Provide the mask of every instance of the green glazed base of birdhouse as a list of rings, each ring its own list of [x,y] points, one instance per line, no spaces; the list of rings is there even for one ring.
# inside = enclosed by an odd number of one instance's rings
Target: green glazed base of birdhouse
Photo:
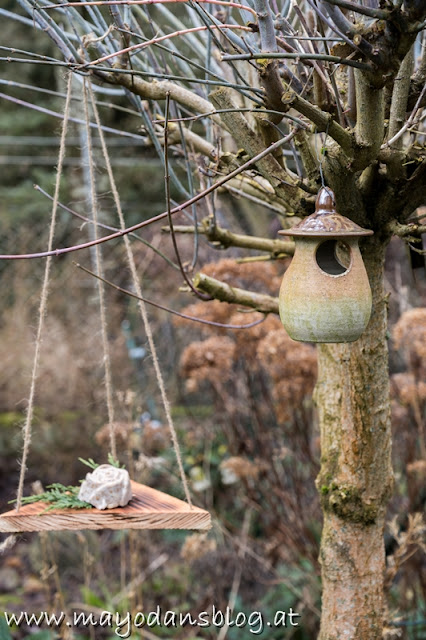
[[[339,343],[356,341],[362,334],[367,326],[371,311],[371,305],[365,304],[360,305],[358,301],[348,298],[337,301],[310,301],[300,305],[294,303],[294,297],[288,305],[284,296],[279,305],[281,320],[287,332],[292,339],[297,341],[317,343]]]

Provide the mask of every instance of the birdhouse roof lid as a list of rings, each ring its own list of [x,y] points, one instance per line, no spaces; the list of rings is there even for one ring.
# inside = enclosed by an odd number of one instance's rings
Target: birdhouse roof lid
[[[323,187],[317,196],[315,212],[290,229],[279,231],[281,235],[325,237],[330,236],[366,236],[374,234],[372,230],[364,229],[348,218],[336,212],[334,194],[332,190],[327,187]]]

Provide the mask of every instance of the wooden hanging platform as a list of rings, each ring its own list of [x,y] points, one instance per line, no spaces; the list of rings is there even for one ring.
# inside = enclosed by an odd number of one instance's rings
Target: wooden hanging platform
[[[132,481],[133,497],[127,506],[112,509],[100,510],[94,508],[86,509],[58,509],[46,511],[48,504],[41,502],[32,503],[22,506],[19,511],[13,510],[0,515],[0,532],[13,533],[36,531],[80,530],[87,529],[95,530],[106,529],[182,529],[207,530],[211,528],[211,518],[209,513],[195,506],[191,509],[187,503],[159,491]]]

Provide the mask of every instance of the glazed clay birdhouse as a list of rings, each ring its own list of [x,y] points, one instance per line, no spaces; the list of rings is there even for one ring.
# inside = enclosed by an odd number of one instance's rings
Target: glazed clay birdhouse
[[[373,231],[364,229],[349,219],[336,212],[333,191],[325,186],[320,191],[317,198],[315,212],[293,228],[278,233],[295,237],[295,253],[291,263],[284,275],[279,296],[279,306],[281,320],[290,337],[297,341],[327,343],[351,342],[357,340],[364,331],[370,319],[372,304],[371,291],[366,271],[358,245],[359,237],[372,235]]]

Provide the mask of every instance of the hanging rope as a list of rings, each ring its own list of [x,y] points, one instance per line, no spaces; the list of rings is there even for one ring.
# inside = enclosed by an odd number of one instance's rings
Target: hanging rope
[[[154,368],[171,437],[177,461],[181,480],[188,504],[192,509],[192,503],[188,485],[183,466],[180,448],[175,427],[172,418],[170,404],[166,392],[164,381],[159,364],[157,353],[150,324],[147,313],[146,306],[142,299],[143,295],[137,272],[133,251],[129,239],[125,234],[124,240],[128,262],[132,276],[133,282],[138,298],[138,305],[153,360]],[[119,218],[121,229],[125,229],[125,222],[120,200],[113,173],[98,112],[91,85],[89,82],[88,89],[90,94],[91,102],[95,119],[98,129],[101,146],[105,161],[108,175],[115,204]]]
[[[17,535],[13,534],[9,536],[0,544],[0,555],[4,554],[8,551],[13,548],[17,540]]]
[[[319,156],[318,147],[318,141],[316,136],[315,139],[315,149],[316,155],[319,165],[319,169],[322,188],[326,188],[323,171],[323,166],[325,158],[326,150],[326,146],[327,140],[330,121],[328,121],[326,126],[325,137],[324,141],[322,145],[321,153],[321,157]]]
[[[105,288],[101,278],[103,278],[103,270],[102,251],[100,245],[95,245],[96,271],[99,277],[97,280],[100,310],[101,327],[103,350],[103,358],[105,377],[106,396],[108,417],[111,456],[117,461],[117,453],[115,427],[115,420],[113,398],[113,391],[110,353],[108,339],[108,331],[106,315],[105,294]],[[97,240],[98,230],[98,205],[96,193],[96,185],[94,173],[94,169],[93,150],[90,123],[86,78],[85,77],[83,84],[84,109],[86,126],[86,142],[89,160],[90,197],[95,238]]]
[[[30,391],[25,422],[23,428],[23,437],[24,441],[19,482],[17,494],[16,508],[17,512],[21,508],[26,469],[27,471],[27,460],[30,448],[36,384],[38,372],[44,322],[46,311],[49,290],[50,272],[52,257],[49,256],[46,260],[44,276],[40,300],[38,325],[36,337],[34,358],[31,379]],[[52,250],[56,222],[56,218],[59,196],[59,191],[63,167],[63,163],[66,147],[66,138],[69,116],[71,93],[72,74],[70,72],[68,76],[67,92],[64,110],[64,115],[61,135],[57,170],[54,197],[53,201],[48,243],[48,251]]]

